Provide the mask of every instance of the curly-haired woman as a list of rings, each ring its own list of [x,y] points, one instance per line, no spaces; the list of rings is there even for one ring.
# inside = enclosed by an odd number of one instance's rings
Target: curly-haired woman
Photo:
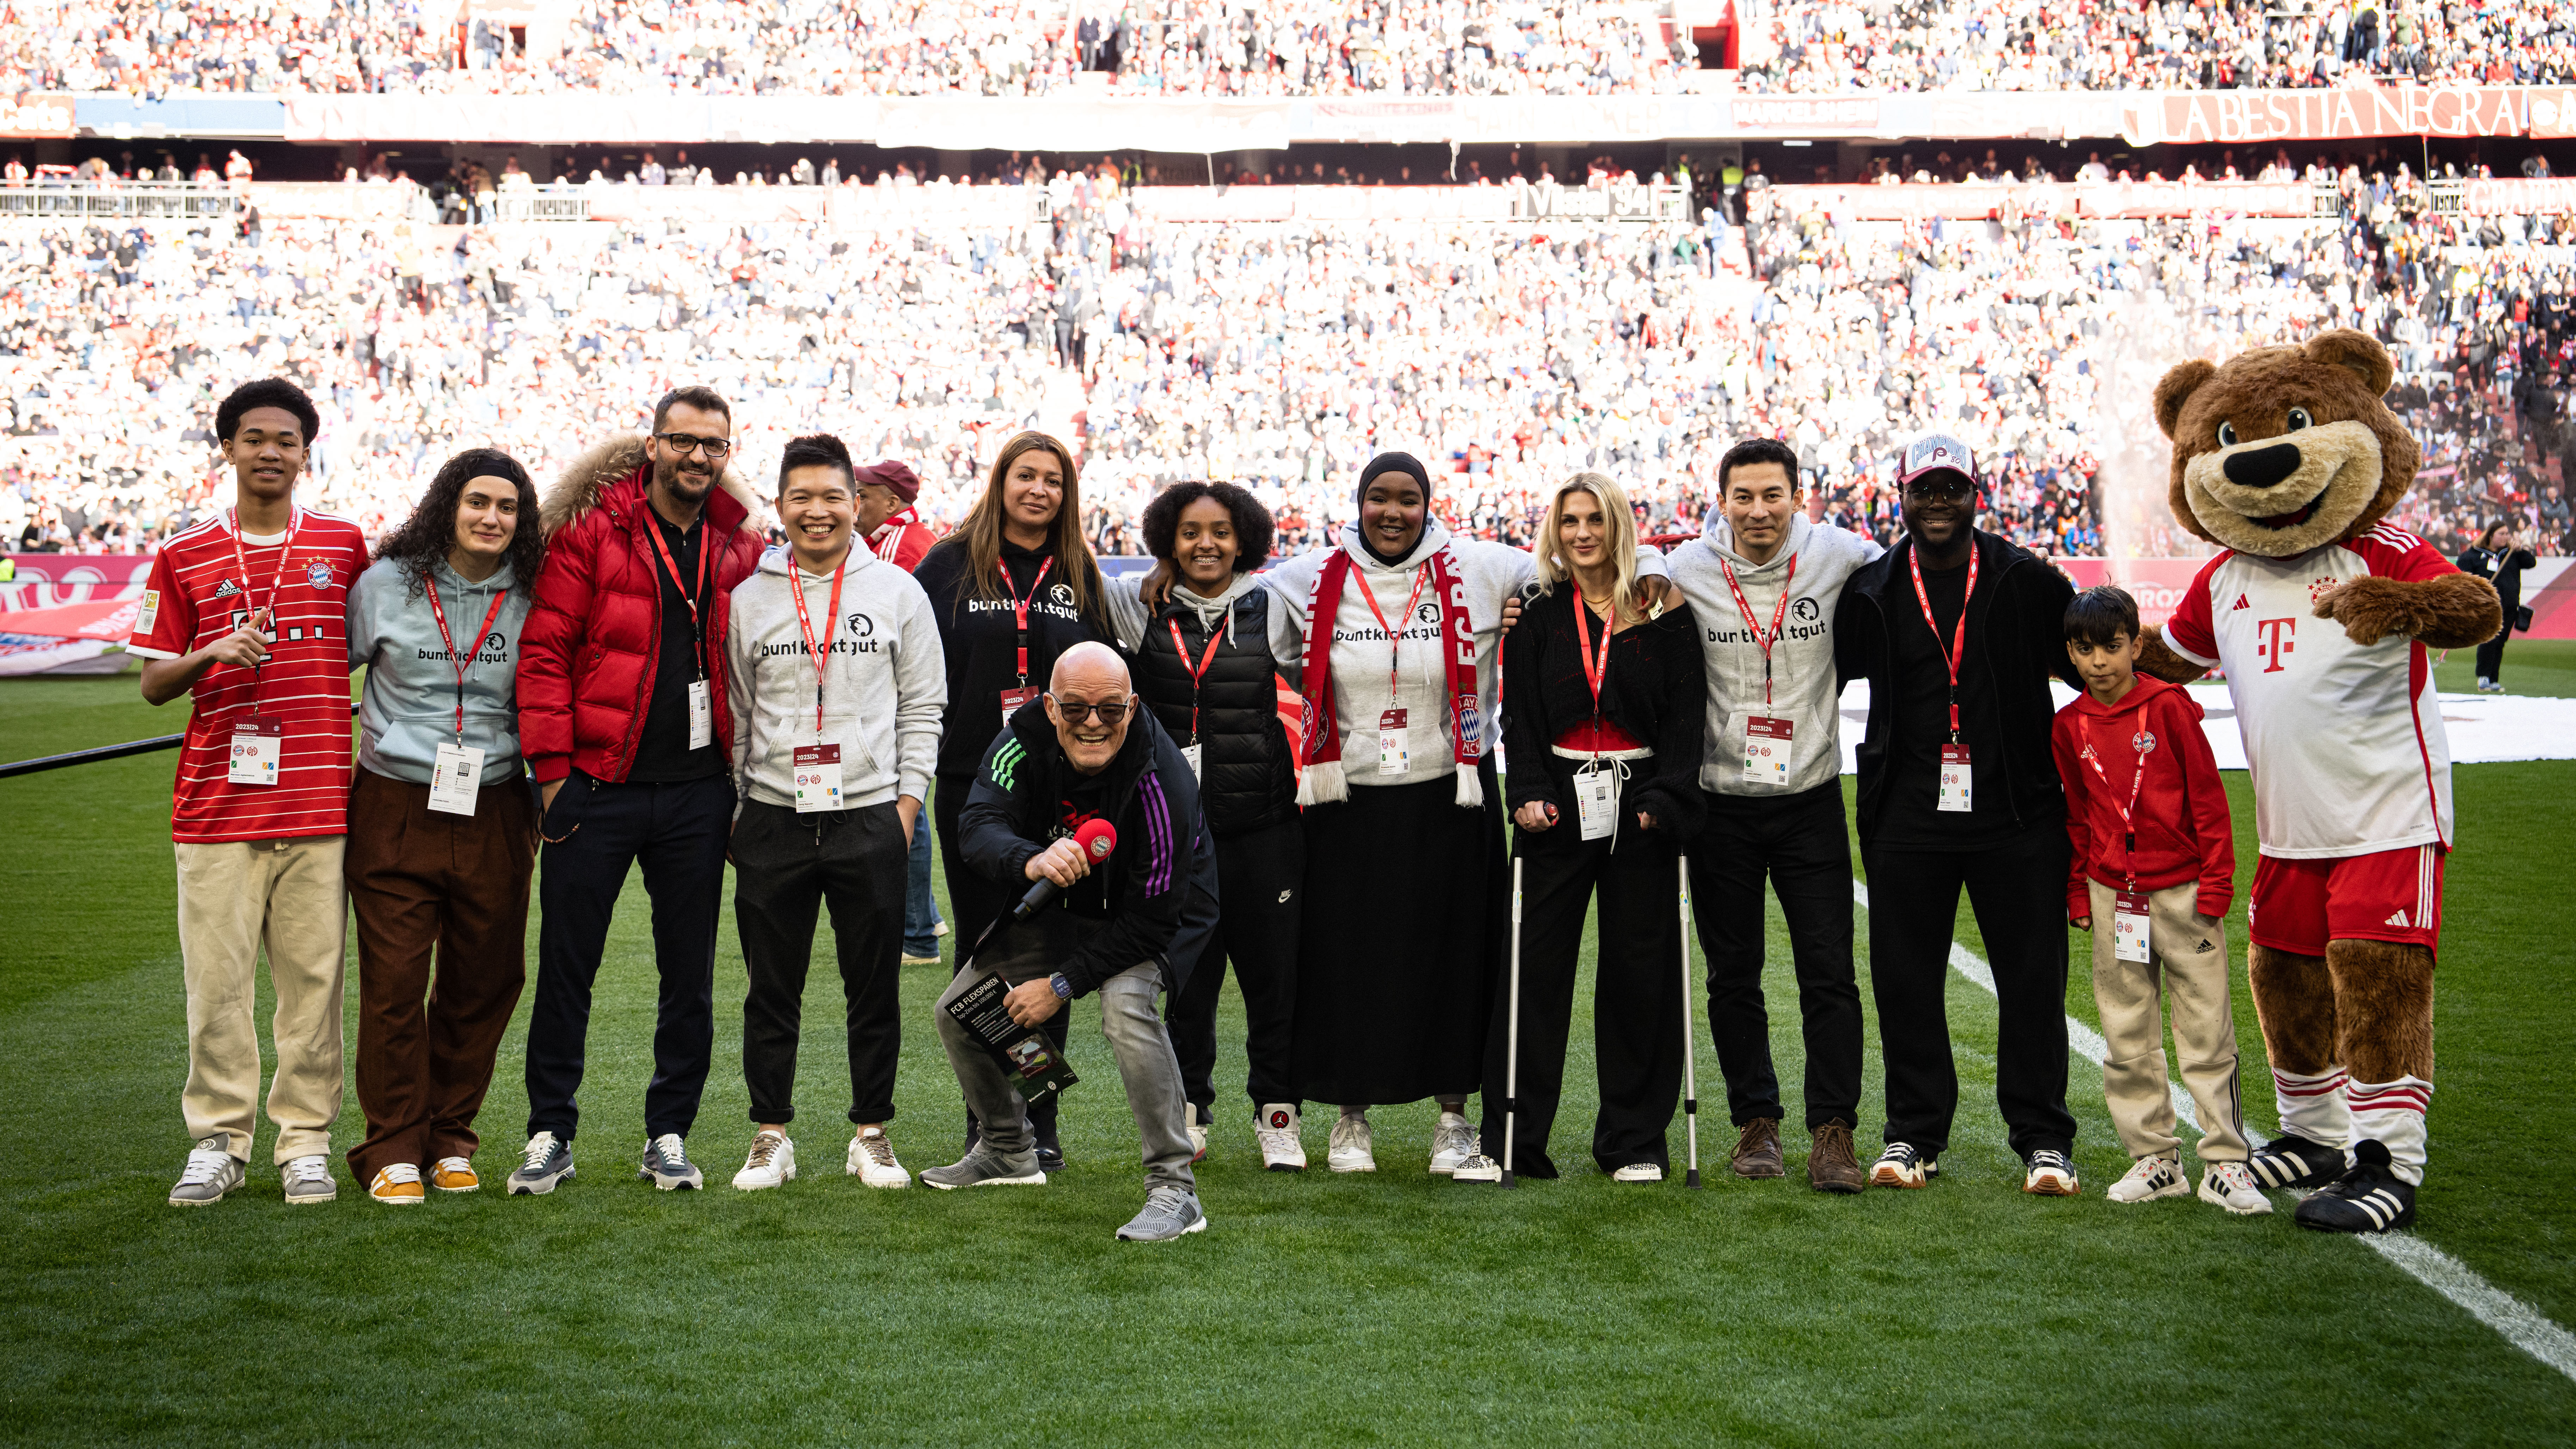
[[[449,1193],[476,1189],[474,1120],[488,1088],[498,1047],[525,981],[524,946],[538,821],[518,743],[514,664],[542,550],[535,489],[526,469],[504,452],[479,447],[456,454],[438,471],[410,519],[386,537],[348,597],[347,622],[351,663],[366,666],[345,869],[361,950],[356,1085],[368,1130],[347,1160],[374,1200],[391,1205],[423,1202],[425,1181]]]

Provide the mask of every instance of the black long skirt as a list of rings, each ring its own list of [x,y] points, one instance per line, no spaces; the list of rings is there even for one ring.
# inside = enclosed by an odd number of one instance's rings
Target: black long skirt
[[[1297,1086],[1304,1099],[1340,1105],[1394,1104],[1471,1094],[1480,1089],[1491,1004],[1500,979],[1508,900],[1502,797],[1490,756],[1479,767],[1485,805],[1473,811],[1456,805],[1453,777],[1400,786],[1354,786],[1349,799],[1304,810],[1307,850],[1294,1053]]]

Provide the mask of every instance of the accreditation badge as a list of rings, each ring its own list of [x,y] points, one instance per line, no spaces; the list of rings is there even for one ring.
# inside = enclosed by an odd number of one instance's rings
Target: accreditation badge
[[[2151,962],[2149,897],[2146,893],[2116,892],[2115,897],[2114,940],[2116,960],[2138,963]]]
[[[437,748],[427,808],[434,812],[463,816],[475,815],[481,773],[486,753],[482,748],[442,742]]]
[[[1203,744],[1193,743],[1188,745],[1180,746],[1180,751],[1190,770],[1194,781],[1203,781]]]
[[[843,808],[840,744],[797,747],[794,752],[795,811],[800,814],[834,811]]]
[[[1401,775],[1409,772],[1408,709],[1392,708],[1382,712],[1379,730],[1380,751],[1378,773],[1382,775]]]
[[[1006,722],[1015,712],[1040,695],[1039,687],[1024,685],[999,691],[999,699],[1002,716]]]
[[[1747,718],[1743,749],[1743,782],[1783,787],[1788,783],[1794,752],[1794,719],[1784,715],[1754,715]]]
[[[688,687],[687,702],[689,722],[689,749],[694,750],[709,748],[713,743],[711,699],[709,682],[703,679],[691,681]]]
[[[232,785],[273,786],[278,782],[282,759],[283,721],[275,717],[253,715],[237,722],[231,737],[228,780]]]
[[[1615,768],[1604,768],[1596,764],[1578,771],[1574,780],[1580,839],[1586,841],[1609,838],[1614,832],[1618,807],[1618,776]]]
[[[1938,785],[1937,810],[1943,812],[1968,812],[1972,810],[1972,785],[1970,751],[1964,743],[1954,743],[1941,746]]]

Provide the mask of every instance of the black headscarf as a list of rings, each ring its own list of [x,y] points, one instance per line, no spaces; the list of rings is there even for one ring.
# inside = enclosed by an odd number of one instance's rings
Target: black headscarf
[[[1388,472],[1400,472],[1410,476],[1421,486],[1425,504],[1425,528],[1429,521],[1428,505],[1432,494],[1431,480],[1423,464],[1411,454],[1399,450],[1376,454],[1361,471],[1354,502],[1363,504],[1370,483],[1375,477]],[[1361,529],[1360,539],[1363,549],[1381,565],[1392,567],[1401,563],[1403,556],[1382,554],[1370,540],[1366,530]]]

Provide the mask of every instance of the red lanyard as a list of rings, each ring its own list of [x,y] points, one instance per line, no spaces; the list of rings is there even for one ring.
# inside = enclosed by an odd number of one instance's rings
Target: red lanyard
[[[2125,833],[2125,852],[2128,862],[2128,884],[2131,891],[2135,890],[2134,857],[2135,842],[2134,811],[2141,790],[2147,753],[2140,749],[2128,803],[2118,806]],[[2089,724],[2084,730],[2086,742],[2082,756],[2107,788],[2110,782],[2093,743]]]
[[[1595,717],[1600,714],[1600,696],[1612,640],[1616,607],[1614,601],[1611,619],[1606,620],[1597,658],[1593,650],[1588,623],[1589,609],[1578,583],[1573,586],[1576,608],[1574,612],[1579,642],[1579,652],[1595,707]]]
[[[1971,538],[1965,590],[1952,641],[1944,651],[1949,683],[1948,718],[1951,741],[1956,744],[1960,738],[1960,719],[1957,690],[1964,649],[1966,618],[1978,575],[1978,555]],[[1909,541],[1908,555],[1913,585],[1927,627],[1932,633],[1937,647],[1941,646],[1938,627],[1928,598],[1917,548]]]
[[[1193,680],[1193,700],[1191,730],[1191,742],[1197,742],[1199,723],[1199,700],[1202,681],[1224,637],[1224,625],[1220,624],[1212,630],[1206,649],[1198,662],[1192,665],[1176,620],[1167,620],[1176,651],[1185,667],[1190,669]]]
[[[682,579],[668,547],[664,540],[658,518],[647,519],[647,530],[674,586],[681,592],[691,618],[698,677],[705,678],[704,651],[704,636],[699,614],[697,598]],[[713,540],[702,534],[697,569],[697,595],[704,592],[709,555],[713,546]]]
[[[278,564],[271,583],[268,605],[260,606],[252,592],[253,584],[242,541],[237,507],[232,514],[230,537],[241,579],[244,599],[249,618],[255,622],[263,611],[269,614],[269,633],[274,637],[276,630],[274,611],[290,561],[294,537],[300,525],[300,509],[291,512],[288,530],[281,540]],[[253,664],[253,697],[249,705],[255,712],[262,674],[262,665]]]
[[[1797,556],[1792,553],[1768,633],[1761,632],[1747,597],[1741,589],[1730,563],[1721,558],[1721,568],[1748,630],[1754,632],[1754,639],[1762,652],[1765,665],[1765,704],[1771,705],[1774,645],[1780,637],[1798,562]]]
[[[499,590],[468,650],[460,654],[451,635],[434,575],[425,569],[423,582],[441,639],[457,677],[455,724],[458,740],[462,744],[465,709],[465,685],[471,663],[491,634],[492,626],[508,597],[508,589]]]
[[[1390,649],[1390,707],[1397,697],[1399,679],[1398,658],[1399,636],[1389,625],[1375,597],[1374,589],[1369,580],[1364,577],[1360,580],[1362,596],[1388,638]],[[1429,566],[1426,562],[1417,567],[1413,584],[1402,616],[1410,622],[1429,575]]]
[[[1043,561],[1025,597],[1013,594],[1013,602],[1017,634],[1016,670],[1021,688],[1026,688],[1029,672],[1028,619],[1030,606],[1052,566],[1054,558],[1050,557]],[[1003,579],[1007,587],[1009,580],[1006,567]]]
[[[791,590],[804,643],[816,669],[816,727],[818,744],[821,740],[824,717],[824,690],[828,664],[827,648],[841,618],[839,610],[848,562],[846,553],[834,575],[825,633],[819,644],[811,625],[804,594],[803,570],[791,560],[789,564],[793,586]]]

